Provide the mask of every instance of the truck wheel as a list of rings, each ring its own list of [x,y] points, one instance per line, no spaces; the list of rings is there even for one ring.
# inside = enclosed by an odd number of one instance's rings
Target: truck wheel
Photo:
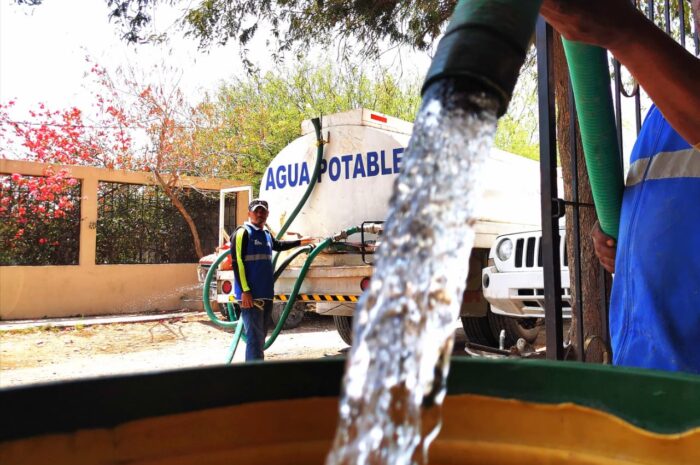
[[[218,304],[219,311],[221,315],[222,318],[220,319],[223,321],[229,321],[229,317],[226,304]]]
[[[333,317],[336,329],[342,340],[348,345],[352,345],[352,317],[348,316],[338,316],[334,315]]]
[[[540,331],[539,319],[535,318],[521,318],[511,317],[495,314],[489,311],[488,318],[497,347],[501,330],[505,329],[506,334],[505,341],[505,347],[508,348],[514,346],[519,338],[522,338],[530,344],[534,343]]]
[[[224,321],[229,321],[229,316],[226,304],[218,304],[219,311],[221,315],[221,320]],[[234,304],[233,307],[234,314],[237,320],[240,318],[240,309],[239,309],[237,304]]]
[[[461,319],[462,325],[468,341],[472,343],[493,347],[498,347],[497,341],[494,337],[489,322],[488,316],[480,317],[473,317],[463,316]]]
[[[305,303],[298,302],[293,305],[284,324],[283,329],[293,329],[299,326],[303,320],[305,312]],[[275,326],[277,325],[287,302],[276,302],[273,304],[272,319]]]

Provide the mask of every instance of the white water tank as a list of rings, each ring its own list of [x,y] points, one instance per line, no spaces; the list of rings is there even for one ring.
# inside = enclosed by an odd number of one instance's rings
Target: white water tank
[[[411,123],[366,109],[359,109],[322,117],[322,134],[326,143],[319,182],[289,230],[306,236],[325,237],[368,221],[385,221],[387,214],[389,201],[413,127]],[[498,234],[540,229],[539,163],[504,151],[493,149],[487,158],[480,175],[485,189],[477,208],[475,247],[489,248]],[[270,210],[268,224],[274,232],[278,232],[305,192],[311,178],[317,153],[316,138],[311,120],[302,122],[302,136],[285,147],[272,161],[265,171],[260,188],[260,197],[269,202]]]
[[[394,181],[400,169],[402,158],[412,130],[412,124],[365,108],[322,117],[322,134],[326,142],[319,181],[289,231],[304,235],[320,237],[337,233],[344,229],[369,221],[385,219]],[[268,224],[273,231],[278,231],[292,212],[308,187],[312,175],[317,154],[316,137],[311,121],[302,122],[302,136],[285,147],[272,161],[265,171],[260,188],[260,197],[268,201],[270,208]]]

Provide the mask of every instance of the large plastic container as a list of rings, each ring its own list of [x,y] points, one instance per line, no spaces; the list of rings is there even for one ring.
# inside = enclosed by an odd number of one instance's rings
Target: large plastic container
[[[3,419],[0,434],[0,464],[24,464],[322,464],[332,441],[337,417],[337,398],[344,366],[342,358],[322,361],[266,363],[174,371],[125,377],[103,378],[0,391],[0,404]],[[452,363],[442,431],[431,447],[430,464],[700,464],[700,377],[696,376],[571,363],[455,359]]]

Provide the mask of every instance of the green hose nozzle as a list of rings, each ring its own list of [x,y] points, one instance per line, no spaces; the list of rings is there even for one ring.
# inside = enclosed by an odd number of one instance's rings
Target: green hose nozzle
[[[432,84],[442,79],[451,78],[467,87],[492,93],[499,99],[498,116],[502,116],[506,111],[535,27],[541,0],[459,0],[446,31],[439,44],[422,89],[424,95]]]

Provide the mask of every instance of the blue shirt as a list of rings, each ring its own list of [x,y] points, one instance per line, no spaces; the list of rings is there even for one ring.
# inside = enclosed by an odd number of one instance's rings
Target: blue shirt
[[[247,222],[236,230],[231,239],[231,245],[232,263],[235,277],[234,282],[234,293],[237,300],[241,301],[241,292],[251,292],[253,299],[272,299],[274,295],[274,283],[272,261],[272,251],[282,251],[291,249],[300,245],[300,240],[284,241],[277,241],[268,230],[258,228]]]
[[[631,155],[630,166],[623,198],[613,286],[610,307],[610,326],[614,364],[646,368],[700,373],[700,151],[691,147],[669,124],[654,105],[648,113]]]

